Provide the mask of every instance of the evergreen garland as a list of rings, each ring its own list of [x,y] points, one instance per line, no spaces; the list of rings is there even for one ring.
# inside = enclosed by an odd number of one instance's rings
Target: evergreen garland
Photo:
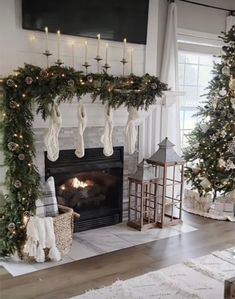
[[[208,193],[213,193],[214,201],[220,192],[225,194],[235,189],[235,25],[231,30],[220,38],[224,41],[223,52],[221,56],[221,63],[215,64],[213,71],[214,77],[209,84],[208,89],[207,100],[202,107],[198,107],[199,111],[197,114],[200,120],[194,130],[188,136],[188,146],[184,151],[184,157],[187,162],[185,174],[186,179],[191,185],[193,189],[197,189],[201,196]]]
[[[141,77],[136,76],[132,74],[127,77],[117,77],[109,75],[105,72],[101,74],[90,74],[86,75],[82,72],[76,71],[72,68],[56,66],[52,66],[47,69],[43,69],[32,65],[26,64],[24,68],[19,68],[16,74],[8,77],[3,80],[3,90],[4,96],[3,107],[4,117],[1,127],[3,130],[3,149],[5,157],[5,163],[8,168],[6,175],[6,184],[9,194],[6,198],[4,213],[5,232],[3,237],[0,241],[0,255],[5,256],[16,251],[21,252],[26,238],[26,229],[24,221],[35,209],[35,203],[40,194],[40,177],[33,160],[35,156],[33,124],[33,107],[37,106],[37,113],[41,114],[44,120],[48,117],[50,108],[54,101],[58,103],[70,101],[75,97],[79,100],[81,96],[87,93],[91,93],[93,101],[99,100],[104,104],[106,103],[115,109],[123,105],[127,107],[133,106],[138,109],[142,108],[147,109],[150,105],[155,103],[157,97],[161,97],[163,91],[167,90],[167,85],[161,82],[158,78],[146,74]]]

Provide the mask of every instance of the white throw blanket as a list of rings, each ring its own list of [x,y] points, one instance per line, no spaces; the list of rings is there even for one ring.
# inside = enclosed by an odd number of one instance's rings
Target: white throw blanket
[[[35,216],[29,219],[27,226],[27,240],[24,247],[23,251],[31,257],[35,258],[36,262],[45,262],[45,254],[43,249],[48,248],[49,250],[48,256],[51,260],[58,261],[61,259],[61,255],[59,251],[56,246],[54,230],[53,223],[53,218],[49,217],[42,218]]]
[[[79,158],[81,158],[83,157],[85,153],[84,144],[84,139],[83,135],[87,124],[87,116],[85,106],[83,103],[79,103],[78,106],[77,114],[78,118],[78,143],[75,151],[75,155]]]
[[[136,149],[137,133],[136,127],[135,124],[136,119],[139,117],[137,109],[133,107],[129,107],[128,110],[129,114],[128,115],[128,119],[126,128],[127,142],[127,151],[129,154],[133,154],[134,153]]]
[[[101,142],[103,143],[104,147],[103,152],[105,156],[111,156],[113,153],[112,135],[113,131],[113,110],[111,106],[105,105],[104,109],[105,121],[104,133],[103,134],[101,137]]]
[[[49,127],[47,133],[45,134],[44,141],[47,151],[47,158],[51,161],[53,162],[57,160],[59,156],[59,143],[58,138],[62,123],[62,119],[61,114],[59,108],[57,104],[53,104],[50,115],[49,123]]]

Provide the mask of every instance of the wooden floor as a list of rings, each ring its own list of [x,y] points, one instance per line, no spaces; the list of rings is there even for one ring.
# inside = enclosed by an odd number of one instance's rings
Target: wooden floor
[[[215,250],[219,250],[235,246],[235,224],[223,221],[217,221],[196,216],[184,213],[184,222],[198,228],[196,231],[164,239],[122,250],[78,261],[14,278],[3,269],[0,272],[0,299],[27,299],[31,298],[52,299],[68,298],[82,293],[86,290],[100,287],[112,284],[116,279],[127,279],[135,276],[180,262],[186,258],[201,256]]]

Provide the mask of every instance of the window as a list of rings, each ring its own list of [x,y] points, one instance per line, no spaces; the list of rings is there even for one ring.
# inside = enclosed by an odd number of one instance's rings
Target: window
[[[197,110],[196,108],[207,98],[202,96],[207,93],[206,89],[208,85],[208,82],[212,79],[213,75],[211,72],[213,67],[213,62],[219,60],[211,54],[207,54],[195,53],[187,51],[179,51],[179,55],[178,59],[179,63],[179,86],[180,90],[186,92],[185,96],[180,98],[180,119],[181,141],[181,148],[184,148],[187,144],[187,140],[186,136],[194,127],[197,121],[196,117],[193,117]]]

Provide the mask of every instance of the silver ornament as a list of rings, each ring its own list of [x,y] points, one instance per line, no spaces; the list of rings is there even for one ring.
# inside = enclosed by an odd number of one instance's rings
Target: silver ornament
[[[25,155],[22,153],[18,155],[18,159],[22,161],[25,159]]]
[[[9,106],[12,110],[13,109],[17,108],[18,105],[17,102],[16,102],[12,100],[9,102]]]
[[[9,231],[12,232],[14,231],[16,226],[15,227],[15,223],[9,223],[8,228]]]
[[[156,83],[152,83],[151,85],[151,89],[156,90],[157,88],[157,84]]]
[[[17,189],[21,187],[22,186],[22,182],[20,180],[16,180],[14,183],[15,188],[17,188]]]
[[[88,82],[92,83],[93,81],[93,77],[91,75],[87,76],[87,78]]]
[[[41,70],[39,74],[40,77],[45,78],[49,75],[48,74],[47,71],[43,70]]]
[[[33,81],[32,77],[28,76],[25,78],[25,81],[27,85],[31,85],[33,82]]]
[[[235,78],[231,78],[229,82],[229,88],[234,91],[235,91]]]
[[[227,76],[231,75],[230,74],[230,70],[229,66],[225,65],[222,69],[222,74],[223,74]]]
[[[68,86],[73,87],[75,83],[73,79],[69,79],[71,80],[68,80]]]
[[[223,89],[219,90],[219,95],[223,97],[227,95],[227,92],[225,88],[221,88]]]
[[[6,82],[7,86],[12,87],[16,84],[15,83],[14,80],[10,79],[9,78]]]

